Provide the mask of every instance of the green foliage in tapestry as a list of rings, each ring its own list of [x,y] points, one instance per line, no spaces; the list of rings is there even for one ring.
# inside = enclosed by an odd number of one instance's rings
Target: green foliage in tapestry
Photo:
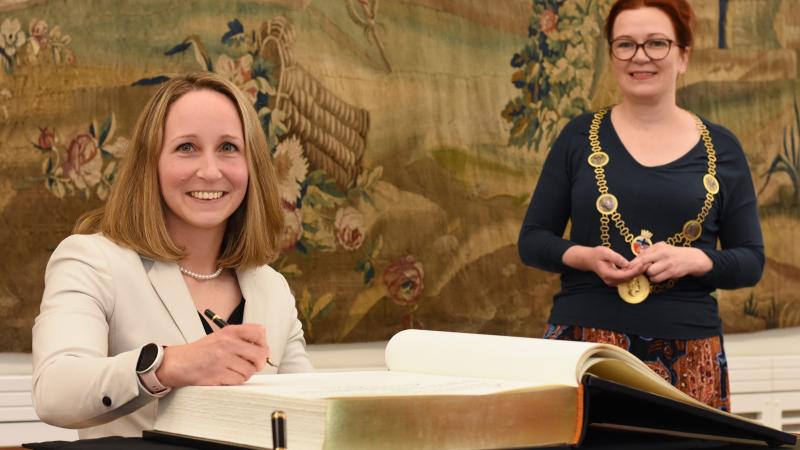
[[[800,163],[800,121],[800,111],[796,97],[795,95],[793,104],[794,120],[790,126],[784,127],[782,146],[783,151],[776,156],[771,163],[769,168],[765,175],[767,176],[764,184],[759,192],[759,195],[766,188],[773,175],[782,172],[787,174],[791,180],[794,191],[795,206],[800,206]]]
[[[596,42],[600,32],[600,4],[605,2],[597,0],[532,0],[533,13],[528,30],[529,43],[512,57],[510,63],[516,70],[512,76],[512,84],[521,91],[518,96],[507,103],[501,114],[504,119],[511,124],[509,144],[531,148],[535,151],[551,145],[557,133],[569,119],[590,109],[590,94]]]

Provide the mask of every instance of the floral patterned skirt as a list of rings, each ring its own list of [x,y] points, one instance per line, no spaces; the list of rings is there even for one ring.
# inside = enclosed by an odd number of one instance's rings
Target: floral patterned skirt
[[[651,369],[680,390],[705,404],[724,411],[730,411],[729,384],[727,362],[721,336],[689,340],[658,339],[628,334],[602,329],[570,325],[557,325],[549,324],[543,338],[550,339],[592,342],[612,344],[628,351],[640,359]]]

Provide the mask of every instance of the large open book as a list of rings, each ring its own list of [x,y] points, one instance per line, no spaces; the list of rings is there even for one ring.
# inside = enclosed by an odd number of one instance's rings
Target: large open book
[[[294,450],[317,449],[488,449],[580,444],[592,429],[619,430],[631,433],[651,433],[753,444],[794,445],[796,437],[703,405],[671,386],[634,356],[610,345],[525,338],[411,330],[397,333],[388,344],[385,355],[388,371],[319,373],[259,376],[240,386],[220,387],[189,387],[178,389],[159,401],[155,432],[261,448],[271,447],[270,414],[275,409],[287,413],[288,448]]]

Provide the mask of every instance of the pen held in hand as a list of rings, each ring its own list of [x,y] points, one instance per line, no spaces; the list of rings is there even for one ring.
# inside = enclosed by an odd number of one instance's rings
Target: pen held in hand
[[[215,324],[220,328],[223,328],[229,324],[222,318],[209,309],[204,310],[204,315],[207,317]],[[271,366],[277,368],[278,366],[271,362],[270,358],[268,356],[266,359],[266,363]]]

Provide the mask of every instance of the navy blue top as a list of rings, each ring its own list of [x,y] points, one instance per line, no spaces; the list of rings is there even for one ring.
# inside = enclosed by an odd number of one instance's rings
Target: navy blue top
[[[710,132],[717,158],[716,167],[720,190],[704,223],[702,236],[691,245],[707,253],[713,263],[713,270],[701,277],[684,277],[671,289],[659,294],[651,293],[645,302],[633,306],[620,299],[616,288],[608,287],[595,273],[575,270],[561,263],[563,254],[570,246],[578,244],[591,247],[602,245],[599,228],[600,215],[595,205],[598,194],[593,168],[586,162],[591,150],[588,137],[592,114],[583,114],[565,126],[548,154],[521,229],[518,245],[520,256],[525,264],[544,270],[561,273],[561,290],[555,296],[549,323],[588,326],[655,338],[678,339],[697,339],[721,334],[722,330],[716,299],[710,295],[716,288],[731,289],[755,285],[761,277],[764,265],[764,248],[753,184],[745,155],[739,142],[728,129],[703,120]],[[695,218],[703,205],[706,193],[702,179],[707,170],[707,154],[702,139],[687,153],[676,160],[662,166],[648,167],[639,164],[627,151],[613,127],[608,113],[601,123],[599,136],[602,149],[611,159],[604,169],[610,192],[617,197],[622,218],[635,236],[645,229],[653,232],[652,242],[657,243],[681,230],[685,222]],[[613,250],[630,260],[635,256],[611,221],[609,234]],[[561,238],[569,219],[572,223],[568,240]]]

